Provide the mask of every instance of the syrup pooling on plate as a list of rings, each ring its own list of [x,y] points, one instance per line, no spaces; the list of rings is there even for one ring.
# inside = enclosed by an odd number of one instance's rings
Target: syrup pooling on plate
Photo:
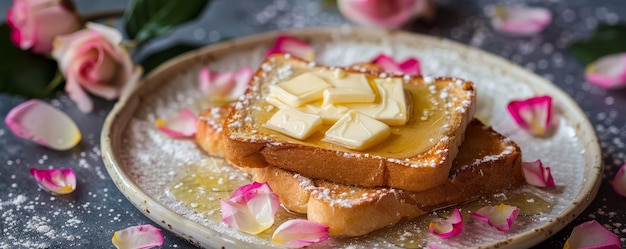
[[[306,219],[306,216],[288,211],[287,209],[282,206],[281,207],[276,213],[274,217],[274,224],[269,228],[258,234],[257,234],[253,236],[257,236],[262,239],[270,241],[272,240],[272,236],[277,228],[283,223],[289,220],[298,219]],[[217,217],[221,219],[220,213],[217,213]],[[216,214],[211,214],[214,215]]]
[[[212,220],[221,220],[219,198],[227,199],[239,187],[250,182],[246,174],[226,164],[223,159],[213,158],[206,158],[184,167],[174,181],[169,184],[168,189],[171,194],[189,208],[199,212],[204,213]]]
[[[495,205],[502,203],[520,208],[519,218],[516,222],[520,223],[531,219],[535,219],[545,213],[548,213],[552,207],[552,204],[535,194],[524,190],[518,190],[510,193],[493,195],[487,198],[462,204],[458,206],[463,216],[464,223],[469,224],[474,221],[470,214],[482,207],[489,205]],[[427,248],[428,244],[432,239],[428,229],[429,223],[449,216],[453,208],[447,208],[426,214],[415,219],[402,226],[386,228],[376,232],[373,234],[383,236],[396,246],[403,248]],[[466,226],[461,234],[466,233],[471,233],[472,226]],[[496,233],[500,232],[494,228],[493,232]]]
[[[462,206],[466,210],[475,211],[482,207],[490,205],[497,205],[502,203],[520,208],[519,216],[527,216],[540,215],[544,213],[548,213],[552,209],[552,204],[548,201],[533,193],[525,191],[518,191],[508,194],[497,194],[489,198],[467,203]],[[468,215],[463,217],[466,221],[472,218]],[[467,213],[463,212],[464,216]]]
[[[204,214],[208,219],[220,222],[222,218],[220,210],[219,199],[228,199],[236,189],[251,182],[249,176],[245,173],[226,163],[223,159],[211,157],[208,157],[184,167],[171,183],[168,185],[168,189],[171,194],[189,208]],[[263,238],[269,239],[276,227],[289,219],[306,218],[302,215],[286,211],[286,209],[282,208],[276,213],[274,225],[269,229],[257,235]]]

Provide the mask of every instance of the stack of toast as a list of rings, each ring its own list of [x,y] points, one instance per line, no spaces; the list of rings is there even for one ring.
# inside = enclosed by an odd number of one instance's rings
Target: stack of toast
[[[433,78],[385,73],[374,64],[359,64],[349,67],[327,67],[304,61],[285,54],[270,55],[255,74],[245,95],[234,104],[210,108],[201,113],[196,136],[197,144],[212,156],[224,157],[234,165],[244,168],[258,182],[267,182],[279,198],[283,206],[293,212],[305,214],[308,219],[328,226],[331,236],[339,237],[359,236],[441,208],[451,206],[522,186],[525,182],[521,167],[521,151],[516,144],[473,118],[476,92],[471,82],[453,78]]]

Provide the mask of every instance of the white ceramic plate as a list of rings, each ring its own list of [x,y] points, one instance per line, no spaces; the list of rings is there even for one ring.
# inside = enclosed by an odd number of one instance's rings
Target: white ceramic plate
[[[402,238],[418,239],[427,244],[445,248],[469,247],[498,248],[513,247],[526,248],[545,240],[569,223],[589,205],[597,191],[601,180],[602,162],[597,139],[586,117],[574,101],[562,91],[546,80],[503,59],[480,50],[437,38],[414,34],[355,28],[347,29],[322,28],[293,31],[289,32],[308,41],[315,47],[317,63],[338,66],[367,61],[383,51],[399,60],[414,55],[421,60],[423,75],[459,77],[475,82],[478,92],[480,112],[487,114],[494,129],[517,142],[522,149],[524,162],[540,159],[551,168],[558,188],[546,190],[531,188],[525,189],[551,204],[550,208],[542,213],[520,217],[509,232],[499,232],[479,222],[467,221],[461,235],[447,239],[439,239],[420,228],[419,221],[404,223],[382,232],[346,240],[332,239],[315,247],[349,247],[353,248],[396,247]],[[147,76],[139,87],[123,97],[108,116],[102,132],[103,157],[109,173],[117,186],[139,210],[157,223],[196,244],[205,247],[247,248],[274,247],[266,236],[254,236],[241,233],[227,226],[218,218],[219,210],[213,211],[211,216],[195,211],[174,197],[169,189],[179,174],[189,170],[190,165],[207,158],[195,145],[192,140],[174,140],[156,130],[154,123],[156,118],[170,116],[187,107],[196,108],[203,97],[198,90],[197,75],[202,66],[208,66],[215,71],[234,70],[244,66],[258,67],[268,49],[280,33],[267,33],[210,46],[184,55],[169,61]],[[556,132],[548,138],[535,138],[518,128],[506,112],[506,104],[513,99],[521,99],[540,94],[550,94],[553,98],[556,111]],[[388,234],[403,234],[390,239]]]

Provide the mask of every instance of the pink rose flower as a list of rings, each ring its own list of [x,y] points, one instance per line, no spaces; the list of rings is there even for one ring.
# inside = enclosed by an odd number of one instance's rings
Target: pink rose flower
[[[65,36],[60,36],[55,40],[52,55],[57,61],[66,81],[65,89],[81,111],[87,113],[92,111],[93,103],[85,91],[100,97],[111,100],[119,97],[124,90],[131,88],[137,82],[142,70],[134,70],[133,63],[127,51],[120,46],[122,39],[122,34],[116,29],[96,23],[88,23],[87,28]]]
[[[410,20],[415,17],[422,17],[426,19],[433,19],[436,11],[436,4],[434,0],[338,0],[338,6],[341,13],[348,19],[358,24],[368,26],[392,29],[398,28]]]
[[[13,4],[8,11],[7,16],[7,22],[11,30],[11,39],[15,45],[24,50],[32,49],[33,52],[40,53],[49,53],[52,49],[52,43],[56,35],[68,34],[77,30],[81,27],[82,23],[81,19],[75,11],[72,2],[65,0],[14,0]]]

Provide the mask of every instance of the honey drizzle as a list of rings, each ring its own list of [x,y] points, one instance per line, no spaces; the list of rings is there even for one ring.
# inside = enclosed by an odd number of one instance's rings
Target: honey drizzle
[[[435,96],[430,91],[426,85],[419,85],[405,84],[404,87],[413,97],[406,100],[411,102],[412,113],[406,125],[402,126],[391,126],[392,133],[385,142],[371,148],[367,149],[362,152],[389,158],[406,158],[423,152],[430,148],[442,138],[442,133],[425,132],[441,129],[435,127],[443,127],[449,119],[445,116],[443,106],[444,102],[435,100]],[[332,150],[351,152],[351,150],[327,143],[322,140],[326,131],[330,128],[330,125],[323,125],[321,129],[303,141],[286,136],[268,129],[261,126],[257,127],[260,134],[265,134],[277,140],[282,140],[297,144],[311,145]],[[267,108],[271,105],[263,101],[254,115],[255,119],[254,123],[261,124],[265,124],[276,111],[275,108]],[[424,116],[426,112],[429,116]],[[269,109],[273,111],[264,111]]]
[[[180,174],[169,184],[168,189],[171,194],[189,208],[203,214],[208,219],[215,222],[221,222],[221,215],[219,199],[226,199],[230,197],[235,190],[243,185],[251,183],[249,176],[245,173],[227,164],[223,159],[215,158],[207,158],[183,167]],[[275,229],[284,222],[293,219],[306,219],[306,215],[297,214],[282,208],[276,213],[274,225],[256,236],[269,240]]]
[[[213,158],[207,158],[191,164],[184,167],[174,181],[169,184],[168,189],[171,194],[189,208],[204,214],[208,218],[214,221],[221,221],[219,198],[229,198],[234,191],[241,186],[250,183],[249,177],[244,173],[226,164],[223,159]]]

